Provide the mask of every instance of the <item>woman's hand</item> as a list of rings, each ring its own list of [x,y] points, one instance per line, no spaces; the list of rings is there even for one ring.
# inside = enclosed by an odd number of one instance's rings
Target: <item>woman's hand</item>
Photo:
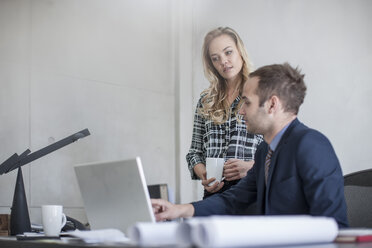
[[[255,160],[247,161],[236,159],[229,159],[229,160],[225,162],[223,176],[224,176],[226,181],[231,181],[235,180],[240,179],[246,176],[248,171],[253,167],[254,161]]]
[[[202,181],[202,185],[203,185],[205,190],[211,193],[214,193],[218,191],[223,187],[224,183],[223,181],[219,182],[214,177],[207,179],[206,178],[206,172],[204,175],[205,180],[204,178]],[[209,186],[210,183],[214,182],[215,180],[215,183],[214,183]]]
[[[204,164],[198,164],[194,166],[194,171],[202,181],[202,185],[203,185],[205,190],[211,193],[214,193],[218,191],[223,187],[224,183],[225,182],[220,182],[216,181],[215,183],[210,186],[208,186],[208,184],[216,180],[216,178],[211,178],[207,179],[206,176],[206,168]]]

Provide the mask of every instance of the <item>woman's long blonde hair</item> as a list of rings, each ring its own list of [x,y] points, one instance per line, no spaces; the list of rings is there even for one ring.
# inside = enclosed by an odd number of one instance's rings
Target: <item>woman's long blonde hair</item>
[[[227,98],[227,88],[226,81],[218,72],[215,68],[211,60],[209,53],[209,47],[212,40],[222,35],[228,35],[233,39],[242,58],[243,62],[241,73],[242,80],[240,81],[238,87],[240,95],[242,92],[243,84],[247,79],[252,67],[246,51],[243,42],[237,33],[232,29],[228,27],[219,27],[209,32],[205,37],[203,47],[202,56],[205,75],[211,85],[201,93],[202,99],[202,107],[199,112],[206,118],[211,120],[217,124],[222,124],[229,118],[230,112],[230,104]]]

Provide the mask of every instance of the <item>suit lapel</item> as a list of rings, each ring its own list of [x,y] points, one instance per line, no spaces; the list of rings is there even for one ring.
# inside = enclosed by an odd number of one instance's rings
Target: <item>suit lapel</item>
[[[278,159],[281,149],[285,146],[290,135],[295,126],[297,126],[299,123],[298,119],[296,118],[288,127],[284,134],[283,135],[271,158],[270,168],[269,169],[268,174],[268,178],[266,187],[265,202],[266,208],[267,206],[268,198],[270,187],[272,176],[275,170],[277,162],[277,157]]]

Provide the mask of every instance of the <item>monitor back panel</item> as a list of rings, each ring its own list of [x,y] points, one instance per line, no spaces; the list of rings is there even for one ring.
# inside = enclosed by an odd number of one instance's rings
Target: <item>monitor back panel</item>
[[[135,159],[109,162],[104,162],[85,164],[74,166],[83,200],[88,220],[92,230],[108,228],[116,228],[126,233],[128,227],[138,222],[156,222],[153,213],[140,158]]]

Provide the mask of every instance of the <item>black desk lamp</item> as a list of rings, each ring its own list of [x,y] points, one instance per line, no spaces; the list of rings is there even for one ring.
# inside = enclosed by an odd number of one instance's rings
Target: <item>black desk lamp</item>
[[[11,211],[10,227],[11,235],[22,234],[25,232],[31,232],[31,226],[28,209],[24,186],[23,177],[21,167],[22,166],[29,163],[50,153],[76,141],[91,134],[87,128],[83,130],[65,138],[43,148],[35,152],[30,154],[31,151],[28,149],[20,155],[16,153],[10,157],[0,165],[0,175],[7,173],[18,168],[17,180],[16,181],[15,189]]]

